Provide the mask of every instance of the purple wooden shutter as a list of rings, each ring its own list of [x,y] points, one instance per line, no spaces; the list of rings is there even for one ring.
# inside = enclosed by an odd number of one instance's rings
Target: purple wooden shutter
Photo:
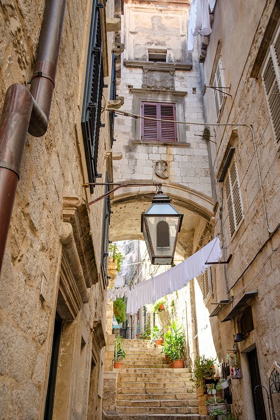
[[[142,120],[142,139],[145,140],[157,140],[158,138],[158,122],[153,120],[143,119]],[[146,117],[155,118],[157,118],[157,104],[153,103],[143,103],[141,109],[142,107],[142,115]]]
[[[173,142],[177,140],[176,137],[177,137],[176,128],[176,123],[170,122],[171,121],[175,121],[176,119],[175,104],[159,104],[160,106],[160,117],[162,121],[161,120],[160,133],[160,140],[163,141],[169,141],[169,142],[173,141]],[[168,121],[163,121],[166,120]]]

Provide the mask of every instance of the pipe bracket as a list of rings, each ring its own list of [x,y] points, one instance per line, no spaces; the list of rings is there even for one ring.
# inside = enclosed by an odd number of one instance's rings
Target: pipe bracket
[[[10,170],[14,172],[18,177],[20,180],[20,172],[19,168],[14,165],[7,162],[5,162],[1,160],[0,161],[0,168],[2,168]]]
[[[54,79],[47,74],[44,73],[40,71],[36,71],[38,72],[34,72],[30,83],[33,82],[31,81],[37,77],[42,77],[47,79],[51,81],[54,87],[55,87],[55,84]]]

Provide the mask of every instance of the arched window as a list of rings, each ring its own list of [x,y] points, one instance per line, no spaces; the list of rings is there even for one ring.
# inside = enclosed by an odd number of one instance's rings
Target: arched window
[[[169,248],[170,246],[169,226],[167,222],[163,221],[159,221],[157,225],[157,248]]]

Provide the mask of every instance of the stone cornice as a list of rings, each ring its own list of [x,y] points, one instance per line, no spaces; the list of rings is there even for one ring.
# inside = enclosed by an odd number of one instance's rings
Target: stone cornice
[[[191,61],[187,63],[166,63],[158,62],[156,63],[144,61],[140,61],[124,60],[123,64],[124,64],[125,67],[132,68],[142,68],[151,71],[151,70],[158,71],[166,72],[178,70],[179,71],[188,71],[192,70],[193,65]]]
[[[161,89],[143,88],[129,88],[129,91],[132,93],[146,93],[167,94],[174,96],[178,96],[182,97],[187,96],[188,92],[186,91],[167,90]]]

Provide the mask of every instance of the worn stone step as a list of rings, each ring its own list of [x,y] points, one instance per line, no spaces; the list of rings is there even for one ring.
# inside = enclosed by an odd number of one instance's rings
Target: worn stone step
[[[171,387],[177,388],[178,390],[178,387],[185,386],[189,388],[193,388],[193,383],[188,379],[179,377],[177,378],[168,377],[168,381],[163,381],[162,378],[160,380],[156,380],[158,379],[153,377],[148,378],[142,377],[137,378],[137,377],[134,379],[130,377],[120,377],[116,380],[118,380],[118,386],[128,386],[133,387],[134,385],[138,386],[138,384],[146,384],[146,386],[158,386],[158,388],[162,388],[163,387],[167,384]]]
[[[160,363],[153,363],[152,361],[149,363],[144,362],[140,361],[135,362],[135,363],[131,361],[130,363],[129,361],[127,362],[123,361],[123,367],[126,368],[143,368],[158,369],[162,368],[163,369],[170,369],[170,367],[168,364]]]
[[[168,374],[173,374],[190,373],[190,369],[188,368],[179,368],[174,369],[169,367],[169,370],[166,372],[164,371],[160,368],[145,368],[141,367],[143,368],[123,368],[120,370],[120,374],[127,373],[143,374],[145,373],[152,374],[156,374],[160,373],[165,375]]]
[[[133,391],[138,394],[158,394],[159,392],[162,394],[174,394],[175,390],[179,388],[177,387],[169,387],[166,383],[164,388],[159,388],[155,386],[151,386],[133,387]],[[127,394],[131,393],[131,387],[119,387],[117,393],[117,399],[119,394]],[[188,394],[194,394],[194,392],[193,388],[189,388],[185,386],[184,386],[180,388],[180,391],[183,391]],[[187,394],[186,397],[187,399]]]
[[[162,399],[164,400],[158,399],[143,399],[141,400],[118,400],[118,406],[131,407],[194,407],[198,408],[198,403],[197,399],[180,400],[172,399]]]
[[[141,381],[150,382],[157,382],[155,381],[162,382],[167,380],[170,382],[175,382],[188,381],[191,385],[192,383],[190,375],[190,374],[187,373],[186,375],[182,374],[177,375],[172,373],[170,375],[169,371],[166,371],[166,375],[162,374],[156,374],[152,375],[146,374],[135,375],[131,374],[119,374],[118,379],[122,382],[137,382]]]
[[[134,414],[149,414],[147,413],[154,414],[198,414],[198,407],[129,407],[117,406],[117,412],[121,413]]]
[[[211,418],[208,416],[204,416],[197,414],[166,414],[168,415],[162,414],[141,414],[134,416],[136,415],[130,414],[115,414],[115,412],[109,413],[111,412],[103,412],[103,420],[170,420],[208,420]]]
[[[183,393],[179,393],[153,394],[135,394],[137,393],[129,394],[118,394],[118,401],[125,400],[129,401],[130,400],[134,401],[137,400],[168,400],[186,400],[186,393],[184,392]],[[188,399],[189,400],[197,402],[196,394],[189,393],[187,397]]]

